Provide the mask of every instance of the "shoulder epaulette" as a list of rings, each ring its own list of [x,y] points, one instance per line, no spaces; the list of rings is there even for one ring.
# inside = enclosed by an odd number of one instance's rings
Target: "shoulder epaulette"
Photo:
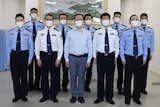
[[[58,29],[54,28],[55,30],[60,31]]]
[[[98,28],[96,29],[98,30],[102,28],[100,27]]]
[[[70,29],[74,29],[72,27],[68,26]]]
[[[120,25],[127,27],[126,25],[122,24]]]
[[[8,31],[10,31],[16,29],[14,28],[13,28]]]
[[[55,26],[55,28],[59,27],[57,26],[59,25]]]
[[[24,23],[26,24],[30,22],[31,21],[27,21],[27,22]]]
[[[149,28],[153,30],[153,28],[149,27],[147,28]]]
[[[96,30],[98,29],[94,27],[93,27],[92,28]]]
[[[43,24],[43,22],[41,21],[37,21],[39,22]]]

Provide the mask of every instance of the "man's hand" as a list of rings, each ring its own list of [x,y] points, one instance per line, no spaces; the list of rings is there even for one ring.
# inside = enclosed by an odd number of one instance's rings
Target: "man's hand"
[[[40,68],[42,66],[42,62],[41,59],[37,59],[37,63]]]
[[[65,64],[68,69],[70,66],[69,62],[66,62]]]
[[[89,67],[91,63],[89,62],[86,63],[86,68],[90,68]]]
[[[58,67],[60,64],[60,60],[56,60],[55,63],[55,67]]]

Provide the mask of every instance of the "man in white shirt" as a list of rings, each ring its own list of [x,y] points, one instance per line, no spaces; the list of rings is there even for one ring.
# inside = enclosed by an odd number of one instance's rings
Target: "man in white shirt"
[[[35,52],[38,66],[41,68],[42,80],[41,85],[43,97],[39,100],[39,102],[43,102],[49,99],[49,96],[53,102],[58,102],[58,100],[56,99],[58,84],[58,68],[60,64],[61,56],[62,58],[63,48],[63,43],[61,35],[61,32],[58,31],[54,29],[53,25],[54,17],[52,14],[47,14],[45,17],[45,28],[42,30],[38,31],[35,42]],[[48,76],[50,70],[51,80],[51,85],[49,89],[49,87]]]
[[[97,76],[98,81],[97,88],[97,99],[93,102],[96,104],[101,102],[102,101],[103,101],[105,95],[105,97],[107,102],[111,104],[115,104],[116,103],[112,100],[113,94],[113,83],[114,73],[115,65],[117,61],[117,59],[119,52],[119,39],[117,35],[118,35],[117,31],[110,27],[110,15],[107,13],[103,13],[101,16],[101,22],[103,26],[95,32],[93,40],[93,55],[94,61],[97,65],[97,72],[98,78]],[[104,76],[106,73],[106,87],[104,91]]]

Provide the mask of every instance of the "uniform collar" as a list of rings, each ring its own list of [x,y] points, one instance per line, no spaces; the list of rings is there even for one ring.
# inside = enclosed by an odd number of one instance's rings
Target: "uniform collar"
[[[83,32],[84,30],[83,26],[81,30],[76,30],[78,29],[74,28],[75,31],[79,31]]]
[[[19,29],[17,26],[15,29],[17,31],[19,30],[22,31],[25,29],[24,26],[23,27]]]
[[[53,26],[49,29],[45,26],[44,30],[45,29],[46,30],[50,30],[55,28]]]
[[[104,26],[100,27],[104,30],[106,30],[106,28]],[[108,25],[107,30],[111,29],[110,25],[109,27]]]
[[[130,28],[133,33],[135,29],[137,32],[138,28],[138,26],[136,29]]]

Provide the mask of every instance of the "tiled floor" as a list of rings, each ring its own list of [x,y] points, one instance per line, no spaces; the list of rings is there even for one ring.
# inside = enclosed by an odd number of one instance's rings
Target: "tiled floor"
[[[59,101],[59,103],[54,103],[51,101],[47,101],[43,103],[39,103],[38,101],[41,97],[41,93],[39,92],[33,91],[28,93],[28,102],[22,102],[21,100],[15,103],[12,103],[12,99],[14,96],[12,86],[11,76],[9,71],[5,72],[1,72],[0,75],[0,107],[88,107],[86,106],[91,107],[128,107],[128,105],[125,105],[123,96],[118,95],[116,89],[114,89],[114,96],[113,100],[117,103],[115,105],[111,105],[105,101],[99,104],[93,104],[93,102],[96,98],[96,80],[92,81],[91,86],[92,92],[90,93],[86,93],[85,91],[85,95],[84,97],[86,102],[83,104],[81,104],[78,102],[75,103],[71,105],[69,101],[71,96],[70,92],[66,93],[65,93],[61,91],[58,95],[57,97]],[[142,105],[138,105],[131,101],[131,103],[130,107],[159,107],[160,105],[160,85],[154,85],[151,83],[155,83],[160,82],[160,76],[158,76],[151,72],[149,72],[148,79],[148,83],[147,90],[149,94],[147,95],[143,95],[142,93],[141,102],[142,100]],[[116,81],[114,84],[115,88],[116,86]]]

